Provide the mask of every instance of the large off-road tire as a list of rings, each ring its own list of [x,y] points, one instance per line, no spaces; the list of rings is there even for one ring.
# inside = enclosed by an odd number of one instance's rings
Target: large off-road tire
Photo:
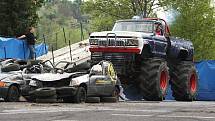
[[[168,88],[169,80],[169,73],[166,61],[162,59],[156,58],[151,58],[147,59],[144,59],[141,64],[141,70],[139,78],[138,78],[139,80],[141,92],[143,93],[143,97],[145,100],[152,101],[162,101],[165,97]]]
[[[9,87],[8,93],[6,98],[5,99],[6,102],[15,102],[19,101],[20,96],[20,92],[17,86],[13,86],[13,85]]]
[[[196,99],[198,86],[198,78],[195,66],[194,66],[193,62],[189,62],[183,61],[182,62],[175,64],[171,66],[171,88],[173,93],[173,97],[175,97],[175,100],[180,101],[192,101]]]
[[[85,103],[87,95],[86,89],[83,87],[79,87],[74,97],[73,96],[74,102],[75,103]]]

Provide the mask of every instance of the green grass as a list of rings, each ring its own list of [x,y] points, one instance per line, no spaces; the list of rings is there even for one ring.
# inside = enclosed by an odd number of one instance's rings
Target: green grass
[[[50,50],[52,45],[54,49],[54,50],[67,46],[68,46],[69,42],[70,39],[71,44],[76,43],[81,41],[81,30],[78,28],[75,29],[65,28],[65,36],[66,34],[65,38],[64,35],[63,28],[59,29],[61,30],[51,32],[47,34],[45,34],[45,38],[46,42],[49,46],[49,50]],[[39,36],[37,43],[40,43],[44,41],[42,34],[41,36]],[[84,39],[87,39],[88,37],[88,35],[86,31],[82,32],[84,33]],[[65,39],[66,37],[66,41]]]

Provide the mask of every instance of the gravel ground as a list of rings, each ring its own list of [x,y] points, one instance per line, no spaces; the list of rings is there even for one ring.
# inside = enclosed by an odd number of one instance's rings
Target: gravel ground
[[[23,102],[10,103],[6,102],[0,102],[0,120],[5,121],[19,121],[17,120],[24,121],[215,121],[215,102],[184,102],[168,101],[158,102],[136,101],[127,101],[129,102],[107,103],[96,103],[92,104],[88,103],[81,104],[63,103],[46,104],[42,104]]]

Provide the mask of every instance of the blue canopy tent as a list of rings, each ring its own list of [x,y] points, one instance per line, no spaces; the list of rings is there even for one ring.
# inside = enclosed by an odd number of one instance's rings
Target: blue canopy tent
[[[27,45],[26,41],[22,40],[19,40],[15,38],[6,38],[0,37],[0,59],[9,58],[23,59],[25,60],[29,58],[29,56],[30,52],[27,46]],[[48,46],[43,43],[40,44],[35,46],[36,53],[36,57],[38,57],[47,53],[48,51]]]

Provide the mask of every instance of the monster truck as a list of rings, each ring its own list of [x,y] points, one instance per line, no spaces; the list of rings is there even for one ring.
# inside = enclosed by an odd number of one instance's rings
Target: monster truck
[[[194,48],[192,42],[183,39],[170,37],[171,36],[169,28],[165,20],[157,18],[147,18],[133,17],[132,19],[126,20],[120,20],[116,22],[114,26],[112,31],[96,32],[91,33],[89,38],[91,55],[91,63],[93,64],[98,62],[102,60],[107,60],[112,62],[115,68],[122,83],[127,85],[132,83],[138,86],[138,88],[143,96],[144,100],[157,101],[162,101],[165,97],[169,84],[171,84],[171,88],[173,93],[174,98],[179,101],[190,101],[195,100],[197,92],[198,84],[198,79],[196,70],[193,61]],[[157,31],[159,27],[159,33]]]

